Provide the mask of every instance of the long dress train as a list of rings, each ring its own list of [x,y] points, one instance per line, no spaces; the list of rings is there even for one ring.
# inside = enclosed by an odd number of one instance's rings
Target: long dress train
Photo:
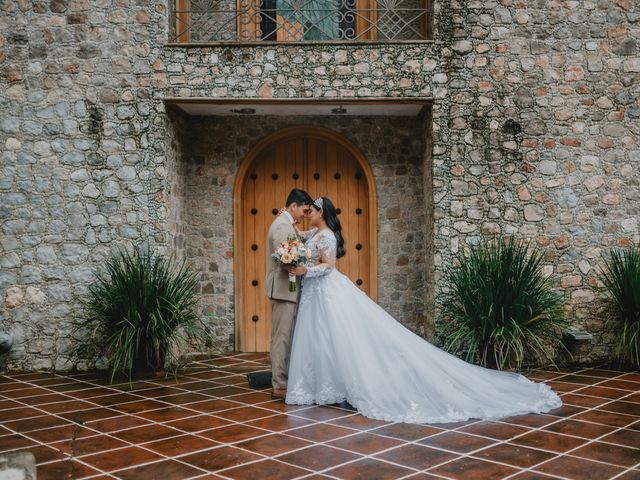
[[[363,415],[374,419],[411,423],[441,423],[463,421],[471,418],[494,419],[525,413],[543,413],[562,405],[560,398],[546,384],[533,382],[520,374],[489,369],[468,363],[438,348],[401,325],[335,268],[336,240],[332,231],[324,229],[314,233],[307,243],[312,253],[301,294],[291,350],[286,404],[331,404],[347,401]]]

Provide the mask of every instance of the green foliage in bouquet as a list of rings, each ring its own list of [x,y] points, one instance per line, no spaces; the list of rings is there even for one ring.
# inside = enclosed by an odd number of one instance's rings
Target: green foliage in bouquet
[[[632,363],[640,367],[640,247],[635,247],[625,250],[612,250],[609,257],[604,266],[600,278],[608,292],[608,302],[613,311],[615,318],[621,322],[621,327],[618,331],[617,346],[615,354],[621,361]]]
[[[566,324],[561,315],[562,297],[553,291],[550,281],[542,275],[541,268],[542,255],[535,249],[528,253],[531,245],[518,243],[513,239],[496,238],[470,248],[469,252],[458,257],[459,266],[450,266],[446,273],[446,280],[449,291],[443,296],[442,309],[444,320],[440,334],[446,349],[451,352],[465,352],[467,361],[496,368],[521,368],[524,363],[530,364],[546,362],[553,363],[553,356],[558,347],[562,348],[561,329]]]
[[[96,272],[96,280],[89,288],[88,299],[84,302],[78,328],[91,333],[92,347],[97,355],[108,359],[112,382],[116,376],[126,376],[130,381],[133,375],[164,372],[165,362],[171,355],[170,348],[178,339],[194,338],[202,332],[202,325],[196,312],[198,283],[195,275],[184,262],[179,268],[173,266],[173,261],[162,256],[135,248],[132,253],[122,250],[108,259],[103,270]]]

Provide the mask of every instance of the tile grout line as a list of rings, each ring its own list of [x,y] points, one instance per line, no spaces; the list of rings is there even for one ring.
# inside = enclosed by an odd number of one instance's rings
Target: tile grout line
[[[238,424],[242,425],[254,421],[256,421],[262,418],[268,418],[282,414],[294,416],[298,418],[303,418],[306,420],[311,420],[313,423],[310,425],[324,423],[328,423],[336,420],[336,418],[328,419],[321,421],[316,420],[305,417],[295,415],[295,411],[291,413],[279,412],[273,411],[276,412],[274,415],[270,415],[249,420],[244,422],[238,422],[228,419],[223,420],[229,421],[233,424]],[[143,419],[151,424],[166,426],[170,426],[159,422],[148,419],[144,417],[139,417],[135,414],[156,410],[160,410],[167,407],[161,407],[157,409],[146,410],[130,414],[126,412],[118,412],[123,416],[131,416]],[[287,431],[294,430],[298,428],[306,428],[304,427],[297,427],[292,429],[281,431],[265,431],[265,434],[255,438],[259,438],[263,436],[266,436],[273,433],[277,434],[278,433],[286,434]],[[372,429],[364,430],[355,430],[354,433],[338,438],[346,438],[350,436],[359,435],[357,434],[366,432],[373,433],[370,431],[382,427],[380,426]],[[375,455],[382,453],[386,451],[396,449],[394,448],[399,448],[403,445],[399,445],[394,447],[367,455],[361,456],[356,460],[368,457],[372,457],[375,453]],[[246,392],[240,393],[225,397],[213,397],[219,399],[225,399],[234,396],[245,395],[249,392],[256,393],[249,390]],[[570,373],[557,376],[559,377],[554,377],[554,379],[559,378],[572,374],[576,374],[578,372],[572,372]],[[330,439],[332,440],[327,440],[323,442],[313,442],[316,444],[325,444],[330,441],[334,441],[338,439]],[[168,403],[168,405],[173,407],[184,408],[183,404],[179,405],[173,404]],[[418,441],[429,437],[424,437],[421,439],[417,439],[410,442],[406,442],[404,445],[409,444],[414,443]],[[534,429],[528,428],[529,431],[536,430],[540,430],[548,425],[545,425]],[[209,412],[197,412],[196,410],[197,414],[193,416],[203,415],[207,415]],[[602,379],[603,381],[597,383],[607,382],[605,381],[610,380],[613,378],[617,378],[621,375],[615,377]],[[579,412],[574,415],[576,415],[580,413],[584,413],[584,411],[587,411],[595,409],[595,407],[591,407],[586,409],[582,412]],[[453,431],[470,425],[463,425],[448,431]],[[191,393],[192,392],[196,394],[197,390],[185,390],[183,391]],[[137,395],[134,393],[132,394],[138,396],[142,399],[149,400],[149,397],[144,397]],[[234,374],[223,377],[215,377],[218,378],[229,378],[234,376]],[[257,404],[239,404],[240,407],[248,405],[253,406]],[[112,389],[121,394],[126,392],[122,391],[122,390]],[[232,408],[226,409],[218,411],[220,412],[228,410],[232,410],[236,407]],[[568,417],[562,417],[556,421],[561,421],[565,418],[570,418]],[[609,402],[605,402],[605,404],[614,402],[619,399],[616,399]],[[98,403],[98,407],[105,408],[109,408],[99,404]],[[198,436],[192,432],[185,432],[186,434],[190,434]],[[153,386],[148,389],[141,389],[140,391],[153,389]],[[444,431],[433,435],[438,435],[445,432],[447,430],[442,430]],[[77,399],[77,397],[70,397],[76,400],[84,400],[82,399]],[[341,418],[347,418],[352,415],[347,415]],[[122,404],[131,403],[136,400],[132,400],[132,402],[125,402]],[[497,442],[496,444],[504,443],[507,441]],[[226,443],[222,444],[231,446],[231,443]],[[328,469],[334,468],[338,468],[338,465],[334,466]],[[272,457],[266,457],[276,460],[278,460]],[[202,379],[198,379],[195,381],[202,381]],[[454,452],[455,454],[460,455],[458,452]],[[194,382],[186,382],[186,384],[192,383]],[[333,448],[340,448],[338,447],[330,446]],[[412,475],[416,472],[408,474],[408,475]],[[48,415],[52,415],[51,413],[47,412]],[[582,388],[588,388],[588,385]],[[269,403],[267,401],[260,403]],[[216,428],[225,428],[223,426]],[[193,418],[191,417],[182,417],[185,418]],[[157,386],[161,387],[164,385],[159,385]],[[202,395],[208,396],[208,394],[204,394]],[[354,411],[353,415],[357,415]],[[174,419],[178,421],[182,419]],[[545,380],[550,382],[550,379]],[[210,415],[215,417],[215,414]],[[58,415],[53,414],[54,417]],[[549,424],[556,423],[557,422],[553,422]],[[257,452],[250,452],[254,454]],[[629,396],[628,394],[623,397]],[[155,454],[159,453],[154,451]],[[104,387],[100,385],[96,386]],[[59,393],[58,391],[53,393]],[[310,408],[314,408],[311,405]],[[113,410],[110,407],[109,410]],[[136,426],[131,428],[137,428]],[[103,433],[102,431],[97,433]],[[149,441],[144,443],[150,443]],[[467,453],[473,453],[474,451]],[[466,455],[462,455],[463,458]],[[391,461],[386,463],[392,463]],[[429,468],[435,468],[434,466]],[[190,402],[193,403],[198,403],[196,402]],[[580,371],[585,371],[584,369]],[[88,381],[84,383],[89,383]],[[222,416],[218,418],[223,418]],[[206,429],[202,431],[207,431]],[[527,433],[526,431],[523,435]],[[174,456],[170,458],[175,458]],[[285,461],[281,463],[286,463]],[[350,463],[349,461],[345,463]],[[230,468],[235,468],[234,466]],[[242,442],[243,440],[238,441]],[[178,389],[183,390],[179,388],[179,386]],[[572,391],[572,393],[576,391]],[[68,419],[64,419],[68,421]],[[388,425],[392,425],[392,423]],[[39,387],[42,388],[44,387]],[[576,389],[579,390],[581,389]],[[169,396],[171,395],[166,395]],[[24,402],[19,402],[22,403]],[[51,402],[54,403],[56,402]],[[89,402],[92,403],[94,402]],[[163,402],[166,403],[168,402]],[[116,405],[118,404],[113,404]],[[259,408],[261,407],[256,407]],[[66,413],[68,412],[63,412]],[[476,423],[478,422],[473,422]],[[51,427],[54,428],[56,427]],[[212,430],[214,429],[209,429]],[[379,434],[374,434],[377,435]],[[172,438],[174,437],[169,437]],[[39,443],[41,442],[36,442]],[[131,442],[126,442],[129,443]],[[218,447],[213,447],[216,448]],[[309,447],[304,447],[307,448]],[[349,450],[344,450],[347,451]],[[497,462],[492,462],[495,463]]]
[[[189,466],[197,468],[201,470],[204,470],[202,469],[194,466],[190,464],[188,464],[179,460],[180,457],[168,457],[164,455],[145,447],[144,446],[145,443],[151,443],[155,441],[159,441],[167,439],[174,438],[178,436],[181,436],[183,434],[190,434],[196,436],[200,438],[206,439],[210,441],[213,441],[217,443],[221,443],[222,444],[211,448],[200,450],[203,451],[212,450],[224,446],[229,445],[227,446],[232,446],[232,444],[228,444],[220,442],[217,442],[213,440],[206,437],[203,437],[199,435],[191,433],[192,432],[184,432],[180,431],[180,435],[165,438],[142,443],[143,444],[132,444],[131,442],[115,437],[113,437],[107,433],[102,432],[98,432],[121,441],[128,443],[133,446],[140,448],[142,448],[155,454],[158,454],[166,458],[164,459],[158,460],[151,462],[144,463],[136,466],[135,468],[142,466],[147,465],[154,463],[158,463],[167,459],[172,459]],[[282,413],[280,412],[275,412],[275,415],[271,415],[250,420],[249,421],[249,422],[254,421],[259,419],[268,418],[279,415]],[[111,451],[115,451],[113,450],[107,450],[105,451],[92,453],[92,454],[83,455],[83,457],[86,456],[105,453]],[[228,421],[230,421],[232,425],[233,424],[243,425],[243,423],[234,421],[233,420],[225,419],[221,417],[218,417]],[[150,421],[152,425],[153,424],[161,426],[167,426],[163,424],[148,419],[144,419],[148,421]],[[265,435],[262,435],[258,437],[257,438],[261,437],[261,436],[266,436],[277,432],[270,431],[266,431],[265,429]],[[127,415],[135,417],[137,416],[134,414],[129,414],[125,412],[122,412],[122,415],[126,416]],[[191,452],[180,456],[187,456],[192,453],[196,453],[195,452]],[[48,415],[53,416],[57,416],[56,414],[48,413]],[[252,454],[256,454],[256,452],[251,452],[247,450],[244,450]],[[310,404],[309,409],[311,409],[315,406],[311,405]],[[119,470],[115,470],[112,472],[116,472],[125,469],[120,469]],[[241,404],[241,406],[247,406],[247,404]],[[321,422],[313,421],[313,423],[319,423]],[[122,449],[126,448],[130,448],[128,447],[121,447]],[[216,427],[219,428],[224,428],[224,426],[220,426],[222,427]],[[231,410],[235,408],[237,407],[233,408],[229,409],[226,410]],[[48,463],[53,463],[54,461],[50,462],[45,462]],[[241,448],[237,446],[233,448]],[[298,428],[305,428],[303,427],[295,427]],[[199,414],[204,414],[201,412],[199,412]],[[306,418],[305,418],[305,420],[311,420]],[[131,427],[134,428],[140,428],[138,427]],[[17,432],[15,432],[19,434],[21,433]],[[33,440],[37,441],[38,440],[32,439]],[[261,456],[263,455],[259,454],[257,454]],[[259,460],[265,460],[263,459],[265,458],[261,459]],[[130,403],[132,402],[128,402],[126,403]],[[305,409],[301,409],[299,410],[303,410]],[[199,415],[195,415],[193,416],[197,416]],[[110,417],[108,418],[112,418],[114,417]],[[206,431],[208,430],[204,430],[202,431]],[[281,463],[285,463],[287,462],[283,462]],[[94,431],[96,430],[91,429]],[[229,375],[232,376],[234,375]],[[192,382],[187,382],[190,383]],[[56,393],[58,392],[53,392]],[[215,398],[218,399],[220,398]],[[139,413],[141,412],[136,412]],[[54,428],[56,427],[51,427]],[[128,429],[123,429],[126,430]],[[214,429],[209,429],[212,430]],[[114,432],[109,432],[112,433]],[[119,449],[114,449],[117,450]],[[90,467],[93,468],[95,467]]]
[[[459,457],[434,465],[422,471],[431,474],[432,470],[448,463],[460,460],[462,458],[472,458],[521,470],[505,478],[510,478],[515,475],[518,475],[525,471],[523,467],[516,466],[498,461],[482,458],[473,457],[473,454],[501,445],[506,444],[510,441],[521,436],[527,435],[536,431],[543,431],[546,426],[561,422],[567,417],[557,417],[559,419],[537,427],[533,427],[517,424],[512,424],[499,420],[495,420],[492,422],[508,425],[514,425],[527,430],[527,431],[504,440],[484,436],[465,432],[463,433],[489,439],[494,441],[494,443],[477,449],[462,453],[458,452]],[[563,373],[551,379],[547,379],[542,381],[544,383],[561,378],[564,376],[577,374],[575,372]],[[472,425],[465,425],[458,428],[465,428]],[[550,452],[557,456],[559,452]],[[578,371],[585,371],[589,369],[582,369]],[[551,417],[552,415],[543,414]],[[525,447],[529,449],[534,447]]]
[[[19,432],[4,425],[3,426],[15,434],[25,437],[34,442],[40,446],[51,448],[69,458],[59,459],[41,463],[39,466],[46,465],[58,462],[73,461],[79,462],[79,463],[99,472],[103,475],[108,473],[99,468],[82,461],[80,457],[74,455],[55,448],[27,434],[31,432]],[[72,425],[76,428],[80,427],[87,428],[95,432],[99,435],[104,433],[87,427],[80,423],[71,421],[55,413],[47,412],[45,416],[49,416],[65,420],[65,421],[70,422],[68,426]],[[17,401],[28,407],[44,411],[36,406],[32,406],[18,400]],[[21,419],[18,421],[27,420],[33,418],[40,418],[41,416],[29,417],[25,419]],[[31,431],[35,431],[46,430],[50,428],[57,428],[61,426],[55,426],[44,429],[34,430]],[[30,383],[19,380],[17,380],[28,385],[32,385]],[[70,441],[74,442],[74,437]],[[98,454],[103,452],[94,452]],[[93,436],[87,437],[92,439]],[[54,444],[58,442],[51,442]],[[93,473],[91,476],[95,476]]]
[[[268,456],[263,454],[242,448],[238,444],[246,441],[264,437],[289,431],[308,427],[327,422],[334,419],[329,419],[324,421],[320,421],[304,418],[306,420],[312,420],[311,424],[304,426],[300,426],[290,429],[282,431],[264,430],[265,433],[257,436],[244,439],[229,443],[221,442],[217,442],[221,444],[211,448],[201,450],[197,452],[190,452],[172,457],[170,458],[185,465],[193,467],[194,465],[181,461],[181,458],[186,457],[194,453],[212,450],[223,447],[229,447],[238,449],[254,455],[258,455],[261,458],[248,462],[241,463],[230,467],[214,471],[210,471],[204,474],[196,476],[195,478],[201,477],[209,473],[214,473],[218,475],[227,470],[230,470],[238,467],[260,462],[267,460],[273,460],[286,465],[307,470],[311,473],[304,475],[306,476],[318,473],[303,467],[288,463],[272,456]],[[277,412],[277,415],[262,417],[244,422],[237,422],[230,419],[231,425],[249,426],[247,423],[266,418],[270,418],[282,414],[281,412]],[[211,440],[210,438],[201,436],[196,433],[192,433],[195,437]],[[295,449],[290,452],[296,451],[311,447],[318,443],[314,441],[314,445],[303,447],[299,449]],[[210,430],[222,429],[229,426],[228,425],[214,428]],[[308,409],[313,409],[315,405],[310,405]],[[354,435],[358,433],[358,431],[354,429]],[[198,433],[202,433],[209,430],[204,430]],[[160,462],[149,462],[148,464]],[[256,428],[263,430],[259,427],[251,427]],[[199,467],[195,467],[201,470],[203,469]],[[303,408],[299,410],[307,410]],[[148,443],[152,442],[144,442]]]
[[[215,472],[217,473],[236,468],[240,466],[248,465],[253,463],[257,463],[266,459],[274,460],[275,461],[298,468],[307,469],[297,465],[291,464],[282,460],[278,457],[290,453],[299,451],[319,445],[324,445],[330,448],[346,451],[346,452],[358,455],[359,457],[343,464],[335,465],[327,468],[326,470],[332,469],[342,465],[351,463],[376,454],[398,447],[404,446],[413,442],[402,440],[405,444],[368,455],[361,454],[357,452],[353,452],[342,448],[330,445],[326,445],[328,442],[346,438],[367,432],[369,430],[361,430],[346,426],[333,424],[331,422],[337,419],[358,415],[355,411],[353,415],[347,415],[340,417],[322,420],[320,421],[316,420],[312,424],[305,426],[300,426],[278,431],[269,431],[267,434],[231,443],[225,445],[231,446],[251,453],[264,456],[266,458],[259,459],[230,467]],[[312,441],[312,445],[309,445],[278,454],[277,456],[269,456],[245,449],[233,444],[268,436],[275,434],[282,434],[296,439],[300,438],[287,434],[289,432],[309,427],[312,427],[321,424],[335,426],[348,429],[353,431],[352,433],[320,442]],[[372,428],[374,429],[397,424],[393,422],[391,422],[386,425],[382,425]],[[406,466],[397,464],[383,459],[375,459],[385,462],[404,467]],[[413,475],[420,472],[414,468],[415,471],[410,474]],[[397,440],[397,438],[391,437],[385,437],[388,438],[393,438]],[[302,438],[303,440],[310,441],[304,438]],[[314,407],[312,404],[310,407]],[[313,473],[319,473],[317,471]]]
[[[161,439],[153,440],[139,444],[133,444],[132,442],[110,435],[111,432],[108,433],[104,432],[98,432],[98,434],[102,434],[129,444],[129,447],[120,447],[116,449],[107,450],[100,452],[96,452],[80,456],[83,457],[96,454],[100,454],[105,453],[111,451],[115,451],[119,449],[129,448],[130,446],[134,446],[151,452],[165,457],[165,459],[156,460],[151,462],[143,463],[135,467],[142,466],[163,461],[167,459],[172,459],[180,461],[179,458],[183,456],[187,456],[193,453],[196,453],[196,451],[185,454],[177,457],[175,456],[169,457],[145,446],[145,444],[152,443],[156,441],[169,440],[167,439],[175,438],[182,435],[190,435],[220,444],[213,447],[200,450],[197,451],[198,452],[215,449],[224,446],[234,446],[230,443],[227,443],[216,441],[198,434],[206,431],[220,429],[227,427],[230,425],[245,425],[246,422],[244,423],[232,420],[221,418],[223,417],[217,417],[229,422],[229,425],[224,426],[216,427],[212,429],[204,429],[200,432],[196,433],[185,431],[178,431],[176,436],[166,437]],[[250,420],[248,422],[252,421],[265,418],[269,418],[280,415],[282,413],[274,411],[276,415],[271,415]],[[164,424],[154,421],[148,419],[144,419],[150,422],[150,425],[169,426]],[[264,430],[264,434],[253,438],[258,438],[272,434],[277,432]],[[135,427],[119,430],[117,432],[138,428],[146,426],[145,424],[141,426]],[[136,417],[136,414],[131,414],[123,413],[123,416],[129,416]],[[256,452],[251,452],[247,450],[249,452],[256,455]],[[93,438],[93,436],[89,437],[82,437],[85,438]],[[52,463],[56,461],[46,462],[47,463]],[[310,410],[314,406],[309,406]],[[311,424],[319,422],[315,421]],[[244,440],[240,440],[237,442],[241,442]],[[186,465],[192,466],[194,465],[187,464]],[[298,428],[305,428],[303,427],[295,427]],[[91,429],[95,432],[97,430]],[[207,416],[213,416],[212,414]],[[193,418],[192,416],[187,418]],[[235,446],[234,448],[240,448]],[[201,416],[203,413],[200,413]],[[32,439],[36,441],[38,440]]]
[[[310,448],[314,446],[321,445],[358,455],[359,457],[343,463],[331,466],[315,472],[324,474],[328,471],[339,467],[360,461],[367,458],[413,470],[409,475],[414,475],[421,472],[422,470],[396,463],[386,459],[378,458],[374,458],[374,455],[378,455],[385,452],[404,447],[408,445],[418,445],[417,442],[424,439],[450,431],[454,431],[467,425],[461,425],[454,429],[448,430],[432,427],[443,431],[434,434],[412,440],[407,440],[372,432],[374,430],[399,424],[396,422],[390,422],[385,425],[379,425],[369,429],[361,430],[329,422],[338,420],[334,418],[322,421],[318,421],[317,424],[324,424],[343,428],[354,429],[352,433],[338,437],[318,442],[314,441],[312,445],[309,445],[278,454],[278,456],[268,456],[269,459],[276,460],[289,465],[293,465],[278,458],[280,456]],[[364,454],[336,446],[332,445],[328,445],[328,443],[365,433],[401,441],[404,443],[369,454]],[[288,434],[288,432],[307,427],[298,427],[278,432],[273,432],[289,436],[293,438],[300,438]],[[470,424],[472,425],[480,421],[475,421]],[[223,470],[228,470],[236,467],[235,466]],[[350,415],[338,418],[338,419],[350,416]],[[256,463],[256,461],[248,463]],[[450,452],[458,454],[457,452]]]
[[[593,443],[602,438],[627,428],[640,422],[639,419],[624,426],[619,427],[612,431],[599,436],[592,439],[588,439],[587,442],[564,452],[560,452],[557,456],[527,467],[524,471],[529,471],[535,473],[545,473],[535,471],[534,469],[549,462],[556,460],[565,456],[586,460],[582,457],[577,457],[569,454],[571,453]],[[561,420],[572,419],[576,416],[591,411],[596,410],[604,405],[617,402],[626,397],[638,392],[629,391],[629,393],[621,397],[614,399],[610,399],[609,401],[595,407],[587,407],[585,411],[577,412],[567,417],[561,417]],[[614,377],[607,378],[600,382],[582,387],[571,392],[570,393],[598,385],[605,382],[616,379],[629,373],[628,371]],[[592,459],[587,459],[590,461],[618,467],[623,469],[628,467]],[[619,447],[622,445],[612,444]],[[610,412],[619,414],[618,412]],[[513,438],[519,438],[517,436]],[[506,478],[512,478],[512,476]]]
[[[318,423],[327,423],[331,421],[335,420],[335,418],[331,419],[329,419],[325,421],[321,422],[315,422]],[[164,426],[164,425],[157,423],[159,422],[152,421],[152,424],[156,424],[159,425]],[[382,453],[385,451],[380,451],[382,452],[377,452],[376,454]],[[357,431],[352,435],[355,435],[359,432]],[[130,416],[132,416],[136,417],[135,413]],[[253,421],[258,419],[253,419],[249,421]],[[269,418],[268,416],[266,417],[260,417],[263,418]],[[239,422],[233,422],[234,424],[237,423],[241,423]],[[461,428],[464,426],[461,426],[457,428]],[[338,466],[335,466],[331,468],[335,468]],[[346,415],[346,417],[350,416],[351,415]],[[391,450],[395,449],[393,448],[389,449]],[[150,442],[144,442],[147,443],[152,443]],[[158,453],[154,451],[153,453]],[[221,428],[225,428],[223,427],[218,427]],[[175,438],[173,437],[168,437],[171,438]],[[126,442],[126,441],[124,442],[129,443],[131,442]],[[414,442],[409,442],[412,443],[416,443]],[[136,428],[138,427],[134,427],[132,428]],[[147,420],[148,422],[148,419],[144,419]],[[147,450],[149,449],[144,448]],[[124,412],[123,412],[123,413],[127,414]],[[303,418],[307,419],[304,417],[303,417]],[[131,402],[126,402],[129,403]],[[309,406],[312,407],[314,406]],[[141,412],[136,412],[139,413]],[[469,425],[464,425],[467,426]],[[200,435],[195,435],[198,436]],[[428,437],[423,437],[426,438]],[[326,442],[321,442],[324,443]],[[141,445],[136,445],[139,446]],[[251,452],[254,453],[256,452]],[[390,463],[392,462],[387,462]],[[226,420],[228,420],[227,418]],[[303,426],[302,428],[304,428]],[[379,426],[378,428],[380,428]],[[187,433],[189,433],[188,431]],[[177,434],[176,436],[178,436]],[[209,440],[211,440],[210,438]],[[144,445],[143,443],[142,445]],[[124,446],[123,448],[125,448]],[[216,448],[215,446],[214,448]],[[238,448],[237,446],[236,448]],[[347,463],[349,463],[348,461]],[[355,416],[355,413],[354,414]]]
[[[170,407],[177,407],[194,412],[194,415],[182,418],[189,418],[201,415],[211,415],[211,412],[198,411],[184,406],[196,403],[215,400],[224,400],[228,397],[218,397],[207,394],[202,394],[211,397],[207,400],[201,400],[179,405],[167,403],[167,406],[135,412],[127,412],[110,408],[119,405],[125,405],[129,403],[133,403],[140,400],[133,400],[110,405],[107,406],[86,400],[91,403],[96,407],[110,410],[118,414],[111,417],[105,417],[97,421],[110,419],[119,416],[132,416],[146,421],[152,423],[157,423],[157,422],[135,414],[150,412],[164,409]],[[60,417],[64,414],[84,411],[89,409],[75,410],[64,412],[49,412],[39,407],[41,405],[32,405],[24,403],[18,399],[13,399],[25,407],[38,409],[46,414],[33,417],[20,418],[20,421],[45,416],[55,416]],[[252,404],[238,403],[237,406],[217,410],[214,412],[222,412],[248,406],[252,406]],[[265,418],[282,413],[274,410],[257,407],[275,413],[272,415],[266,415],[263,417],[256,417],[256,420],[260,418]],[[140,397],[141,400],[149,400],[149,397]],[[73,420],[61,417],[67,421],[75,423]],[[74,400],[78,400],[77,397],[69,397]],[[313,404],[308,407],[313,409]],[[58,428],[56,427],[48,427],[45,429],[52,428]],[[237,395],[244,395],[247,393],[242,393]],[[60,402],[49,402],[52,403],[62,403]],[[53,390],[52,393],[58,393]],[[98,398],[99,396],[89,398]],[[62,394],[66,396],[70,395]],[[267,403],[268,401],[262,402]]]
[[[553,424],[561,422],[570,417],[558,417],[558,420],[549,423],[538,427],[529,427],[521,425],[516,425],[523,428],[527,428],[527,431],[505,440],[499,440],[493,444],[460,454],[461,453],[457,452],[460,456],[456,459],[452,459],[430,467],[424,470],[424,472],[432,473],[429,471],[451,462],[459,460],[461,458],[465,458],[469,457],[474,458],[472,455],[476,453],[487,449],[492,448],[498,445],[507,444],[509,441],[531,433],[535,431],[542,431],[546,427]],[[505,478],[510,478],[514,476],[522,473],[522,471],[528,471],[522,467],[516,466],[493,460],[486,459],[482,458],[478,458],[478,460],[485,461],[502,465],[507,466],[511,468],[516,468],[522,470],[515,473]],[[572,372],[569,374],[563,374],[557,377],[553,379],[560,378],[563,376],[572,375],[576,374],[578,372]],[[548,452],[557,455],[553,458],[559,458],[563,454],[558,452]],[[577,415],[586,411],[593,409],[595,407],[591,407],[584,410],[573,415]],[[495,423],[502,423],[508,425],[513,425],[499,420]],[[607,381],[619,376],[607,378],[603,379],[603,381]],[[476,435],[484,438],[488,438],[492,440],[497,440],[490,437],[485,437],[481,435]],[[588,371],[590,369],[581,369],[580,372],[584,371]],[[543,450],[541,449],[537,449],[534,447],[524,447],[529,448],[533,448],[537,450]],[[459,428],[464,428],[471,425],[466,425]],[[545,383],[551,379],[544,380],[544,384]],[[579,447],[575,447],[578,448],[584,446],[583,444]],[[634,392],[630,392],[631,395]],[[562,433],[557,435],[563,435]],[[604,436],[608,434],[602,435]]]
[[[153,462],[149,462],[138,465],[136,467],[147,465],[153,463],[157,463],[163,461],[167,459],[175,459],[175,457],[168,457],[165,455],[145,447],[144,448],[144,443],[151,443],[155,441],[163,440],[177,437],[186,434],[192,434],[188,432],[177,430],[176,429],[177,435],[156,440],[152,440],[148,442],[145,442],[141,444],[134,444],[126,440],[110,435],[110,434],[115,432],[101,432],[89,427],[85,427],[84,424],[82,426],[91,430],[95,432],[99,435],[101,434],[129,444],[129,446],[120,447],[123,449],[125,448],[129,448],[132,446],[140,448],[160,456],[165,458]],[[118,450],[119,449],[109,449],[111,450],[106,450],[99,452],[95,452],[78,457],[73,455],[68,454],[59,450],[58,451],[63,454],[69,456],[69,459],[78,461],[78,459],[86,456],[105,453]],[[8,427],[5,427],[16,434],[24,436],[42,446],[47,446],[50,448],[54,448],[42,443],[36,439],[29,436],[24,433],[18,432]],[[46,416],[51,416],[63,419],[69,422],[74,425],[78,426],[81,425],[57,414],[56,413],[46,412]],[[149,426],[153,425],[164,426],[167,426],[163,424],[155,421],[148,420],[150,419],[144,419],[150,422]],[[102,473],[107,473],[98,468],[92,466],[82,461],[80,462],[85,465]],[[120,412],[122,416],[129,416],[136,417],[136,415],[129,414],[125,412]],[[44,462],[42,465],[53,463],[57,461],[64,461],[62,460],[54,460],[49,462]],[[205,438],[210,441],[217,443],[221,443],[205,437],[197,437],[201,438]],[[205,471],[202,469],[189,464],[185,464],[197,469]],[[223,444],[210,448],[213,449],[218,448],[223,445]],[[120,430],[120,431],[132,429],[140,427],[133,427],[126,429]],[[204,414],[198,411],[199,415],[193,415],[198,416]],[[19,380],[20,381],[29,385],[30,383]],[[97,405],[102,408],[108,408],[101,405]],[[236,423],[241,424],[238,422],[231,421],[232,423]],[[119,471],[123,469],[114,470],[114,471]],[[29,417],[32,418],[40,418],[38,417]],[[242,404],[239,406],[247,406]],[[114,417],[106,417],[109,418],[116,418]],[[260,417],[263,418],[269,418],[267,417]],[[52,393],[58,393],[57,391]],[[25,402],[19,402],[23,404]],[[55,426],[50,428],[56,428]],[[204,451],[209,449],[203,449]],[[126,403],[131,403],[130,401]],[[99,420],[104,420],[103,418]],[[95,437],[91,436],[90,438]],[[35,408],[37,409],[37,405]],[[185,462],[179,462],[184,463]]]

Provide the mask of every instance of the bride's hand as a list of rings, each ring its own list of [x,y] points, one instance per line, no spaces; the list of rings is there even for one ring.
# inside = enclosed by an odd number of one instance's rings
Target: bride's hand
[[[307,273],[307,268],[303,265],[299,265],[301,266],[294,267],[290,267],[289,270],[289,274],[298,276],[303,275]]]

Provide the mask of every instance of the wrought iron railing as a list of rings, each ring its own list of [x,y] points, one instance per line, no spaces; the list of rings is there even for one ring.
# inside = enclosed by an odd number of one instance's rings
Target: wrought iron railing
[[[317,41],[323,42],[360,41],[378,42],[427,40],[430,35],[430,0],[171,0],[171,25],[170,42],[186,43],[235,42],[294,42]]]

